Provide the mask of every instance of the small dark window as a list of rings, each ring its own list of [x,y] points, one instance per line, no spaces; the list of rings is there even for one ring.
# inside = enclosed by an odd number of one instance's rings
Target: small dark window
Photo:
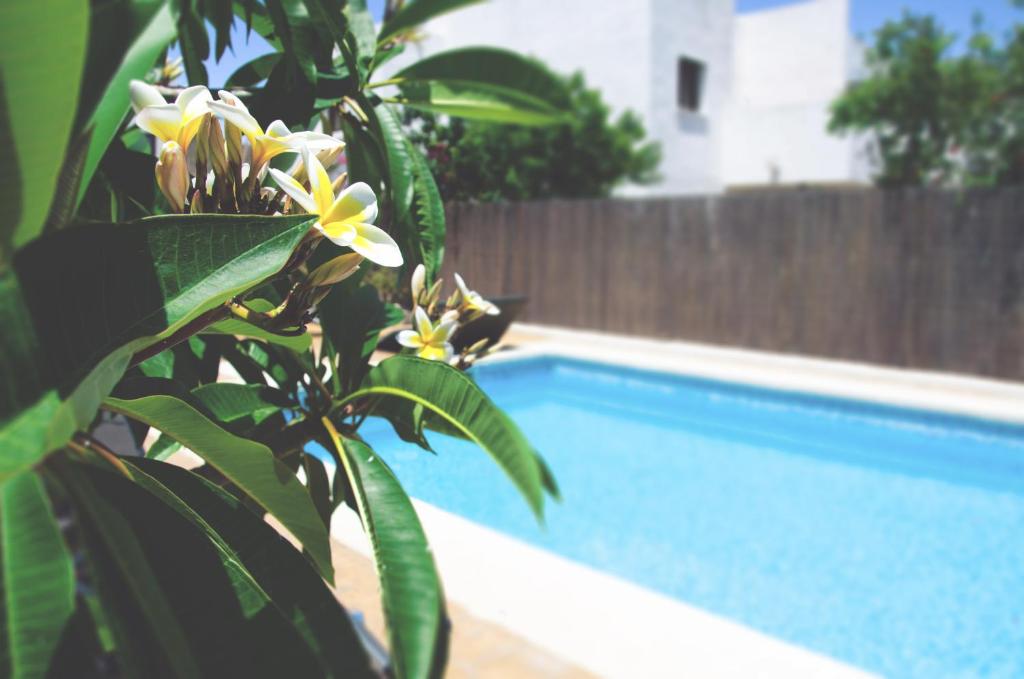
[[[683,110],[696,112],[700,110],[705,66],[702,62],[685,57],[679,57],[677,67],[677,98],[678,106]]]

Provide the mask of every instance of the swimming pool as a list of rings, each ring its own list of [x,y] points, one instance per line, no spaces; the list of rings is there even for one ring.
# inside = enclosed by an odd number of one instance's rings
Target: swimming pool
[[[398,440],[385,422],[369,422],[363,433],[390,464],[413,496],[515,537],[796,644],[890,677],[1024,677],[1024,427],[723,383],[552,357],[509,360],[478,367],[474,373],[483,387],[518,422],[553,467],[565,499],[548,507],[546,529],[538,528],[520,497],[493,463],[470,444],[433,434],[436,457]]]

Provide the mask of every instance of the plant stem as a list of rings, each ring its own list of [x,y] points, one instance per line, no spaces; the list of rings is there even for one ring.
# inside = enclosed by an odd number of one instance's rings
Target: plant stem
[[[176,345],[201,331],[212,324],[224,319],[231,315],[226,305],[219,305],[195,318],[168,337],[153,344],[137,352],[130,361],[129,367],[133,367],[158,354],[163,351]]]
[[[77,432],[72,439],[67,443],[68,447],[83,455],[88,451],[95,452],[129,479],[133,478],[131,473],[127,467],[119,458],[119,456],[104,445],[84,432]]]

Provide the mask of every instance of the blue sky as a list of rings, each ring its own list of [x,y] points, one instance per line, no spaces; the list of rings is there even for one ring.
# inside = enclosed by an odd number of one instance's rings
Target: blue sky
[[[1016,22],[1024,22],[1024,11],[1012,8],[1009,0],[851,0],[851,28],[854,33],[865,38],[870,38],[871,33],[887,20],[898,17],[904,8],[915,12],[935,15],[946,29],[962,36],[970,32],[972,14],[978,10],[985,16],[988,29],[998,34],[1006,31]],[[211,59],[207,65],[211,85],[218,86],[223,84],[231,73],[240,65],[257,56],[271,51],[262,39],[253,35],[248,44],[244,44],[244,31],[239,30],[235,40],[236,54],[226,53],[220,64],[214,64]],[[737,10],[741,12],[753,11],[791,4],[804,0],[736,0]],[[369,9],[377,17],[381,17],[384,0],[368,0]]]
[[[851,0],[851,30],[858,36],[869,38],[872,32],[889,19],[898,18],[905,8],[917,13],[936,15],[940,24],[948,30],[962,36],[970,32],[971,18],[975,11],[980,11],[985,18],[988,29],[998,34],[1004,32],[1016,22],[1024,22],[1024,11],[1013,8],[1009,0]],[[802,0],[736,0],[737,10],[741,12],[753,11],[791,4]]]

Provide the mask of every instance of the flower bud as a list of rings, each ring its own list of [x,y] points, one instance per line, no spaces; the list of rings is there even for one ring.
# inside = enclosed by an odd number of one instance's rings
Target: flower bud
[[[148,106],[152,106],[163,105],[167,103],[156,87],[140,80],[131,80],[130,85],[130,98],[133,111],[137,114],[144,108]]]
[[[190,187],[189,174],[185,152],[180,145],[173,141],[167,141],[161,149],[160,156],[155,169],[157,184],[173,209],[179,213],[183,211],[185,200]]]
[[[238,127],[226,121],[225,122],[225,134],[227,157],[232,167],[241,168],[243,163],[243,153],[242,134]]]
[[[421,262],[414,270],[411,277],[411,295],[414,304],[420,304],[420,298],[424,290],[425,282],[425,267]]]
[[[213,118],[209,127],[207,139],[208,155],[210,166],[218,176],[227,176],[229,168],[227,149],[225,137],[220,124],[215,117]]]

